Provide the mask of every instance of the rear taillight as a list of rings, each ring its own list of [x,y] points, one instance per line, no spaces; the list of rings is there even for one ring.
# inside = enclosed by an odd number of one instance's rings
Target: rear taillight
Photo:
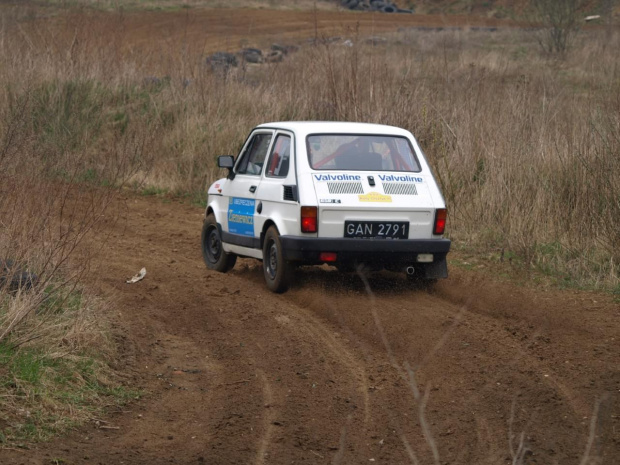
[[[447,209],[437,209],[436,211],[435,218],[433,234],[436,235],[443,235],[445,230],[447,215]]]
[[[301,206],[301,231],[305,233],[316,233],[318,229],[317,228],[317,222],[318,216],[317,207],[307,207]]]

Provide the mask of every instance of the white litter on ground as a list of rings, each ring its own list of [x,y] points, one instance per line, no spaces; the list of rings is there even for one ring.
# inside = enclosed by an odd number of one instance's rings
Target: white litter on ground
[[[128,280],[127,279],[126,283],[131,284],[135,283],[143,279],[146,275],[146,268],[143,267],[137,274]]]

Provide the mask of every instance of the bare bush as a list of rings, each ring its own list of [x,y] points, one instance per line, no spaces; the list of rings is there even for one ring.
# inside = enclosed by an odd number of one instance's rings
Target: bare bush
[[[572,43],[580,28],[580,17],[579,13],[584,4],[583,0],[531,0],[531,10],[532,25],[536,28],[537,39],[541,47],[546,53],[553,54],[563,54],[571,47]]]

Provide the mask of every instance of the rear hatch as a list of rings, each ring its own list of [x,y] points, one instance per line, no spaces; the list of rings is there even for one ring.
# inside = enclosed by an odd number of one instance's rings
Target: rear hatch
[[[319,237],[373,237],[421,239],[431,238],[435,210],[425,175],[417,173],[360,171],[353,174],[344,174],[340,171],[330,172],[322,171],[311,174],[318,202]]]

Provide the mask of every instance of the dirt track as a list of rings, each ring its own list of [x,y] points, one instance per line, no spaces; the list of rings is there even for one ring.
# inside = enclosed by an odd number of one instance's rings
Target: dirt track
[[[578,464],[588,445],[593,408],[599,405],[589,463],[617,463],[620,456],[618,328],[619,306],[606,297],[574,292],[538,292],[487,281],[482,275],[455,269],[433,294],[411,287],[395,273],[372,277],[367,290],[358,275],[344,276],[318,268],[301,269],[297,277],[300,284],[284,295],[273,295],[265,289],[257,262],[242,260],[228,276],[205,270],[198,245],[203,211],[196,207],[149,198],[130,197],[122,203],[121,221],[111,223],[103,230],[111,236],[99,259],[95,289],[115,302],[114,318],[123,329],[123,370],[147,395],[121,412],[111,412],[105,425],[120,429],[99,429],[92,423],[64,439],[25,452],[0,451],[2,464],[78,463],[125,464],[399,463],[432,463],[487,464],[512,463],[521,439],[529,451],[523,463]],[[425,418],[439,459],[434,461],[429,438],[420,424],[420,408],[426,400]],[[127,286],[123,279],[144,266],[149,270],[145,280]],[[410,366],[416,383],[408,382],[404,363]]]

